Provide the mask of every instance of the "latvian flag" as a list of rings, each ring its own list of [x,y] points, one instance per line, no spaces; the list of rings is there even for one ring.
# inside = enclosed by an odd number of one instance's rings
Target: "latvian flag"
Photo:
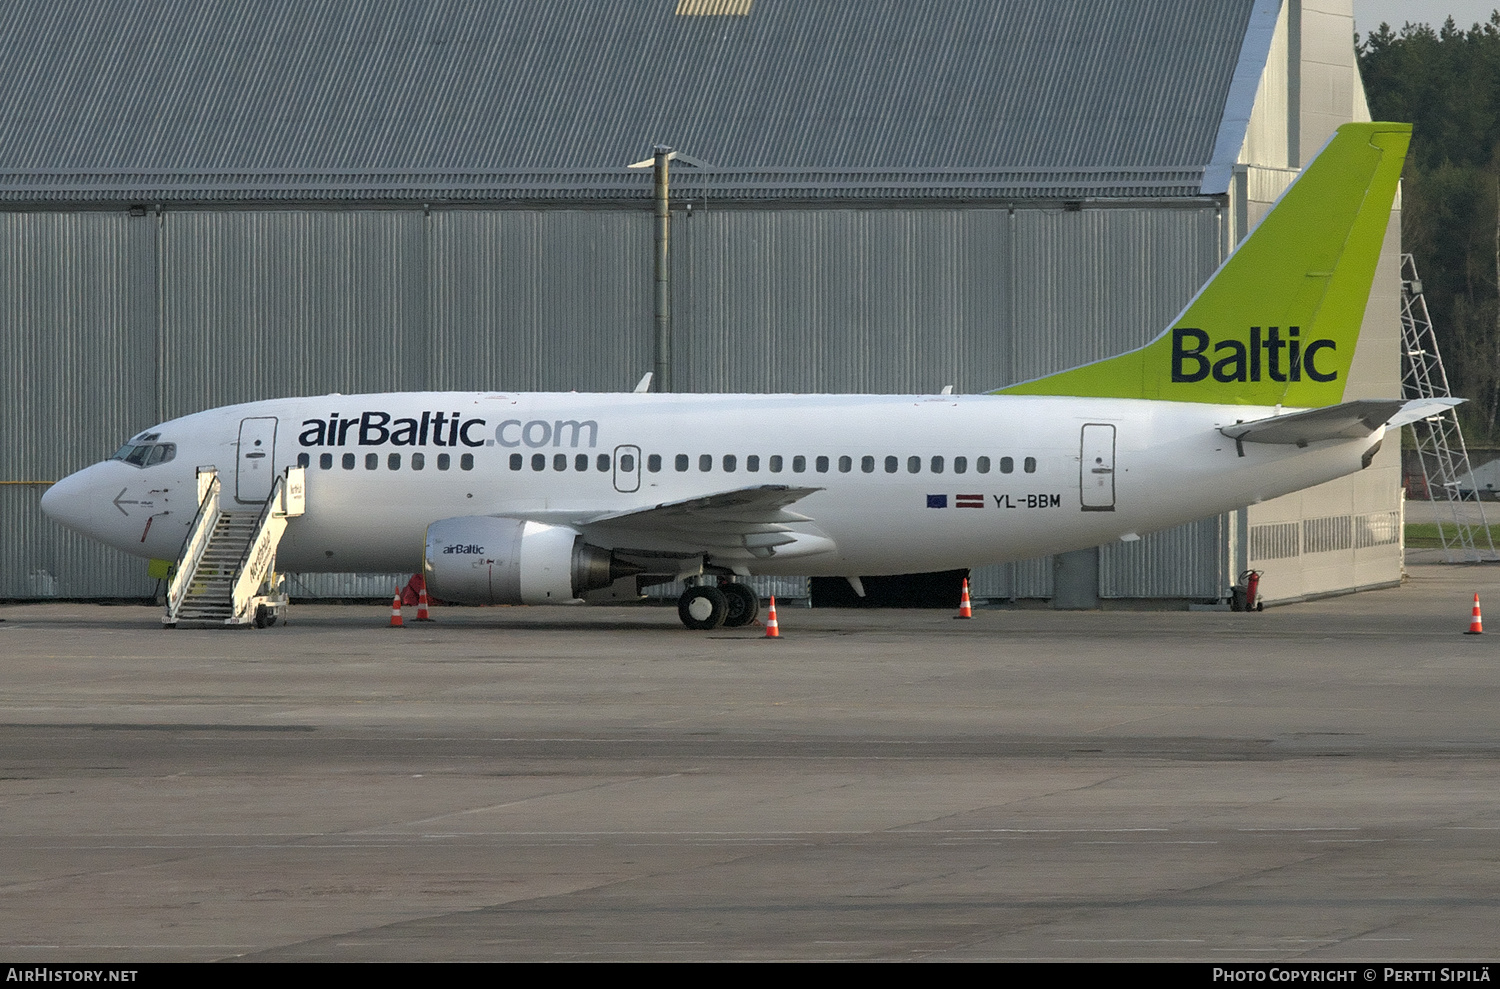
[[[955,508],[984,508],[984,496],[981,494],[955,494]]]

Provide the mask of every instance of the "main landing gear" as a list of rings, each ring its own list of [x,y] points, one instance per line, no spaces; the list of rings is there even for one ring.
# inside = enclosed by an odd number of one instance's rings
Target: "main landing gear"
[[[747,584],[723,583],[718,586],[708,585],[689,587],[678,600],[679,618],[688,629],[709,630],[721,627],[738,627],[751,623],[758,615],[761,607],[758,595]]]

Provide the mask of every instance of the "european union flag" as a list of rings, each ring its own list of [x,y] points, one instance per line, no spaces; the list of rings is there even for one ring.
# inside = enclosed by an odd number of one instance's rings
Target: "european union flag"
[[[927,508],[944,508],[948,507],[948,496],[945,494],[927,494]]]

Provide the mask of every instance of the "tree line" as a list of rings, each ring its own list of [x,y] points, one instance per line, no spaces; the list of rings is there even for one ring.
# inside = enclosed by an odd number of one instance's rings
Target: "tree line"
[[[1494,444],[1500,437],[1500,334],[1497,267],[1500,263],[1500,98],[1500,13],[1497,9],[1486,23],[1459,30],[1450,16],[1437,30],[1427,24],[1405,24],[1398,33],[1385,24],[1361,40],[1356,34],[1356,53],[1373,119],[1412,122],[1413,137],[1403,176],[1402,244],[1416,261],[1453,393],[1471,400],[1460,413],[1471,442]]]

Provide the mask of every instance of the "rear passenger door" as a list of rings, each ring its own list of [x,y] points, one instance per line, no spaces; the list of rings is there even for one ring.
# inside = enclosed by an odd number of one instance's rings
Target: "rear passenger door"
[[[1083,511],[1115,511],[1115,426],[1111,424],[1087,424],[1082,427],[1081,442],[1080,477],[1081,506]]]

